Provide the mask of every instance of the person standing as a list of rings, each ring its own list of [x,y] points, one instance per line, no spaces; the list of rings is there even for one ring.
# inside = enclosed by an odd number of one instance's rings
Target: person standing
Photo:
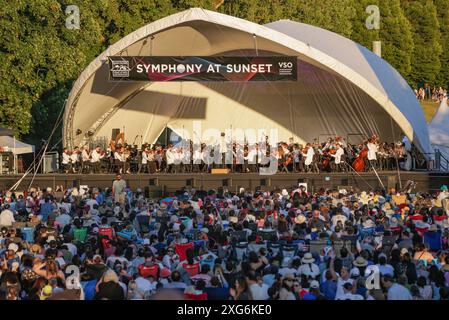
[[[94,173],[98,173],[100,170],[100,163],[101,159],[103,159],[105,155],[102,151],[100,147],[101,146],[96,146],[95,150],[92,151],[91,158],[91,169],[92,169]]]
[[[377,145],[374,140],[375,139],[370,139],[367,144],[368,152],[367,158],[369,162],[369,166],[367,166],[367,171],[370,171],[371,169],[375,169],[377,162],[377,153],[378,149]]]
[[[125,195],[126,181],[121,178],[121,174],[117,174],[112,187],[112,192],[114,199],[115,203],[119,202],[120,204],[124,204],[125,202]]]

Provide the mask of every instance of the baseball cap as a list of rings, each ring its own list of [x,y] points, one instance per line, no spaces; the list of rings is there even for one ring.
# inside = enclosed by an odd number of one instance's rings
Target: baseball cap
[[[310,282],[310,288],[314,288],[315,289],[320,287],[318,286],[320,286],[318,281],[316,280],[314,280]]]
[[[51,296],[53,290],[52,286],[48,285],[47,285],[45,286],[44,286],[41,292],[40,299],[41,300],[45,300],[49,297]]]

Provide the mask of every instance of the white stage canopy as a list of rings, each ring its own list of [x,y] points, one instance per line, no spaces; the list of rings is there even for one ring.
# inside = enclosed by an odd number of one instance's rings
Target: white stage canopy
[[[279,140],[287,141],[290,136],[301,142],[310,142],[315,138],[324,139],[331,135],[340,135],[348,138],[350,143],[357,143],[365,136],[378,135],[386,142],[401,141],[404,134],[424,153],[431,152],[428,130],[424,114],[411,89],[398,72],[385,61],[357,43],[327,30],[300,23],[284,20],[262,26],[245,20],[215,12],[194,8],[164,18],[149,24],[126,36],[111,46],[89,64],[76,81],[68,98],[64,118],[64,142],[67,147],[82,146],[90,141],[111,139],[112,128],[118,128],[125,132],[125,137],[129,144],[134,141],[154,143],[166,126],[178,133],[182,127],[192,133],[193,121],[200,121],[202,131],[213,128],[222,131],[229,129],[264,129],[269,135],[270,129],[278,129]],[[257,55],[281,55],[298,56],[298,82],[109,82],[108,56],[232,56]]]

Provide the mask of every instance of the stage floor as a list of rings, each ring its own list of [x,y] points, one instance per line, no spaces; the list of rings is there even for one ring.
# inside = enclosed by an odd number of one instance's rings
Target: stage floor
[[[385,188],[400,188],[399,180],[404,187],[409,179],[417,183],[415,191],[426,192],[435,192],[444,184],[449,185],[449,173],[424,172],[408,172],[386,171],[378,172],[379,178],[373,172],[357,174],[353,172],[345,173],[279,173],[275,175],[265,176],[249,173],[242,174],[238,173],[222,174],[199,173],[189,174],[124,174],[123,177],[132,189],[140,188],[149,191],[158,191],[165,195],[185,187],[190,187],[207,190],[225,187],[232,192],[236,192],[242,187],[248,190],[253,190],[259,186],[264,190],[272,190],[276,188],[292,190],[297,187],[299,183],[307,183],[308,189],[312,191],[322,188],[357,188],[361,190],[368,190],[374,188],[382,188],[382,183]],[[31,186],[43,188],[50,187],[54,189],[61,185],[65,188],[77,187],[84,185],[103,188],[112,186],[114,174],[37,174]],[[0,175],[0,190],[10,189],[22,176],[20,175]],[[32,175],[28,175],[22,181],[16,190],[21,191],[27,189],[32,180]]]

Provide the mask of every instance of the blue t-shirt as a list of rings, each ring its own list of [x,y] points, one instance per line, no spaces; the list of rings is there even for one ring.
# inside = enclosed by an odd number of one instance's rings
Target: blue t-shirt
[[[335,281],[331,280],[327,280],[321,284],[321,291],[326,298],[326,299],[330,300],[334,300],[336,295],[337,288],[337,284]]]
[[[40,214],[42,215],[42,219],[45,223],[47,221],[48,217],[48,216],[53,210],[53,204],[49,202],[47,203],[45,202],[40,205]]]
[[[85,281],[81,282],[82,287],[83,287],[85,298],[85,300],[93,300],[93,299],[95,295],[96,284],[96,280],[92,280],[88,281]]]
[[[216,288],[206,288],[205,292],[207,292],[208,298],[208,300],[228,300],[230,296],[229,292],[229,288],[223,287],[218,287]]]

